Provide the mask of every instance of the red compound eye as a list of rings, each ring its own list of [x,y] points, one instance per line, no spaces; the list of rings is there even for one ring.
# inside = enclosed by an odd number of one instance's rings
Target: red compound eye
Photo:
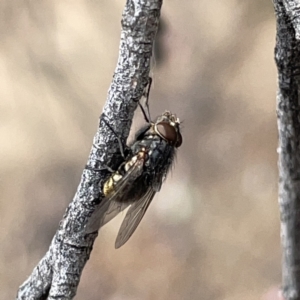
[[[167,122],[158,122],[160,123],[156,124],[155,128],[158,134],[171,144],[175,146],[175,147],[179,147],[182,143],[182,137],[179,131],[177,132],[175,127],[171,125]]]
[[[175,145],[175,147],[180,147],[182,143],[183,139],[182,141],[182,136],[180,132],[178,130],[177,135],[177,141]]]

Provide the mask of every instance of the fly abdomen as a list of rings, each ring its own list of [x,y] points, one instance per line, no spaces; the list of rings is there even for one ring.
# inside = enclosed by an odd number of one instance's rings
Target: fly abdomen
[[[122,174],[121,176],[118,171],[114,173],[109,177],[109,178],[104,184],[103,188],[103,192],[105,196],[106,197],[110,195],[118,181],[122,178]]]
[[[124,198],[129,195],[126,195],[131,188],[134,181],[141,175],[143,170],[144,164],[147,158],[147,150],[143,147],[138,153],[121,164],[116,172],[113,173],[103,185],[103,192],[106,197],[110,196],[114,191],[116,186],[121,179],[125,180],[124,185],[124,195],[119,198]]]

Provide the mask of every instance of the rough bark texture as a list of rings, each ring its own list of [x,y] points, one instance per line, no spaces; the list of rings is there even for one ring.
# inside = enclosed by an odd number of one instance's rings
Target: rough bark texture
[[[279,174],[280,178],[279,185],[279,200],[281,219],[281,235],[283,251],[283,295],[286,300],[300,300],[300,192],[300,124],[299,113],[300,109],[299,102],[300,67],[300,1],[277,0],[273,0],[277,19],[277,35],[276,42],[275,57],[278,69],[278,82],[277,107],[279,139]]]
[[[47,253],[35,268],[30,276],[19,289],[16,299],[72,299],[75,295],[82,271],[90,255],[97,233],[85,234],[85,226],[102,199],[101,187],[108,173],[104,166],[115,167],[120,159],[120,150],[116,137],[104,123],[100,121],[98,130],[94,138],[94,143],[88,160],[87,167],[83,172],[80,184],[72,202],[68,207]],[[154,38],[157,30],[162,0],[128,0],[123,13],[121,38],[118,63],[116,68],[103,112],[111,125],[124,144],[128,136],[134,112],[147,84]]]

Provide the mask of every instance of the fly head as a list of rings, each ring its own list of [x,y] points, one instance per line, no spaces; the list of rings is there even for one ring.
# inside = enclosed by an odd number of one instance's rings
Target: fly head
[[[178,117],[174,114],[168,111],[164,113],[156,119],[155,123],[153,124],[155,133],[165,140],[166,141],[173,146],[177,148],[181,146],[182,142],[182,136],[180,130],[180,121]]]

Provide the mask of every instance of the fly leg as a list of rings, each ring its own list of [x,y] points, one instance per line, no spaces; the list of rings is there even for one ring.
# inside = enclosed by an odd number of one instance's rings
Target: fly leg
[[[116,132],[108,122],[104,114],[102,114],[100,121],[101,122],[102,120],[105,124],[112,132],[115,136],[118,142],[121,155],[124,160],[125,160],[128,152],[128,149],[125,145],[125,148],[121,140],[121,139]]]
[[[121,139],[113,128],[109,123],[106,118],[105,114],[102,114],[100,118],[100,125],[102,121],[103,121],[106,126],[110,129],[116,138],[118,142],[120,151],[120,153],[124,161],[125,161],[130,151],[130,148],[125,145],[125,147],[123,144],[121,140]],[[96,171],[102,171],[106,170],[112,173],[116,172],[118,170],[115,170],[109,166],[105,164],[101,161],[101,163],[103,166],[103,168],[94,168],[87,165],[86,168],[87,169],[93,170]],[[93,147],[96,147],[94,148],[99,149],[98,144],[97,146],[94,142]]]
[[[148,77],[148,82],[147,89],[144,93],[143,96],[146,98],[145,103],[143,108],[143,105],[139,102],[138,101],[139,106],[141,109],[145,119],[147,123],[151,123],[151,119],[149,107],[148,101],[149,99],[151,86],[152,84],[152,78],[150,77]]]

